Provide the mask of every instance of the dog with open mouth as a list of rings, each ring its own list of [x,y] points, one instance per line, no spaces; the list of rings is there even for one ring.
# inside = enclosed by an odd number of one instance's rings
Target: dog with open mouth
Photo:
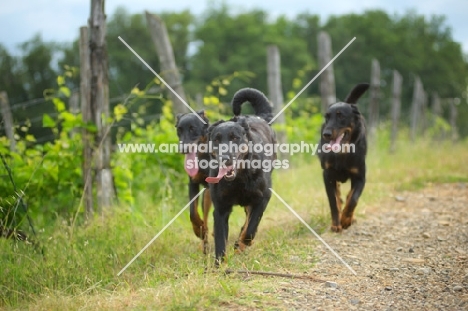
[[[198,116],[193,113],[178,114],[176,117],[176,125],[175,125],[181,146],[179,152],[185,154],[184,168],[189,177],[188,188],[190,201],[200,192],[200,186],[208,188],[208,184],[205,180],[209,175],[209,167],[201,167],[197,164],[202,160],[209,161],[210,157],[209,152],[197,147],[201,144],[206,144],[208,136],[207,131],[209,126],[209,122],[205,115],[205,111],[197,111]],[[208,242],[208,216],[211,206],[210,192],[207,188],[204,192],[202,200],[203,212],[203,221],[201,218],[198,209],[198,198],[191,203],[190,208],[190,218],[195,235],[203,241],[203,251],[206,255]],[[200,118],[204,120],[206,124],[201,121]]]
[[[353,214],[364,188],[366,180],[366,166],[365,159],[367,151],[367,146],[365,121],[357,106],[357,101],[366,91],[369,87],[369,84],[363,83],[355,86],[346,98],[344,102],[335,103],[329,106],[325,115],[325,121],[321,130],[320,150],[319,157],[323,171],[323,178],[330,207],[332,220],[331,230],[335,232],[340,232],[344,229],[347,229],[354,221]],[[346,182],[349,178],[351,181],[351,189],[347,196],[346,202],[343,211],[341,208],[343,203],[340,193],[340,184]]]
[[[209,140],[212,144],[211,159],[217,164],[215,168],[210,168],[210,177],[205,179],[208,183],[214,207],[214,232],[216,264],[218,265],[224,260],[229,230],[228,220],[234,205],[240,205],[244,207],[246,215],[246,219],[235,246],[236,250],[243,251],[246,246],[250,246],[255,236],[261,219],[271,197],[271,193],[269,189],[272,185],[271,177],[272,169],[266,170],[261,167],[253,167],[252,163],[257,162],[276,160],[276,154],[272,153],[268,155],[263,152],[255,152],[254,148],[248,147],[257,144],[276,144],[276,135],[268,123],[272,118],[272,108],[268,100],[262,92],[251,88],[245,88],[238,91],[233,97],[232,106],[235,117],[228,121],[219,121],[210,126],[208,132]],[[250,102],[255,112],[255,116],[241,116],[241,106],[246,101]]]

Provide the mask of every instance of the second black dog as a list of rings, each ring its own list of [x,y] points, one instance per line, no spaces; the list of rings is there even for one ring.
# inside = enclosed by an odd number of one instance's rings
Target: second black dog
[[[235,246],[240,251],[244,250],[246,246],[250,246],[255,236],[260,222],[271,196],[270,188],[272,184],[271,177],[273,171],[252,165],[268,161],[272,162],[277,158],[275,153],[256,152],[251,150],[247,150],[241,146],[260,144],[276,144],[275,133],[267,123],[272,117],[272,109],[266,97],[260,91],[246,87],[235,94],[232,101],[233,110],[235,117],[229,121],[218,121],[209,128],[209,139],[213,145],[212,159],[217,162],[217,167],[210,170],[210,177],[206,179],[210,186],[210,192],[214,207],[214,231],[216,263],[219,264],[225,256],[226,246],[229,230],[228,220],[234,205],[240,205],[244,207],[246,215],[246,219]],[[240,116],[241,106],[245,101],[249,101],[254,109],[256,116]],[[229,146],[228,150],[221,150],[222,146]]]
[[[193,148],[207,142],[207,138],[208,120],[205,115],[204,111],[198,111],[198,116],[193,113],[179,114],[176,117],[176,122],[177,134],[182,145],[180,152],[185,154],[184,168],[189,176],[188,187],[190,201],[197,195],[200,190],[200,185],[207,188],[208,185],[204,179],[209,176],[209,167],[204,167],[200,168],[199,161],[204,160],[209,161],[210,157],[209,153],[200,151],[201,148]],[[198,211],[198,197],[190,206],[190,218],[195,235],[203,240],[203,252],[206,253],[208,238],[208,216],[211,205],[211,201],[209,189],[206,189],[203,195],[202,205],[203,207],[203,221]],[[200,118],[204,120],[206,124],[201,121]]]
[[[352,90],[344,102],[339,102],[331,105],[326,112],[325,117],[325,122],[322,127],[320,144],[319,149],[320,151],[319,156],[323,172],[323,177],[327,195],[331,211],[332,221],[331,230],[335,232],[339,232],[343,229],[347,229],[353,222],[353,214],[359,198],[364,188],[366,179],[366,167],[365,160],[367,149],[365,122],[363,117],[356,106],[357,101],[368,88],[370,84],[358,84]],[[340,195],[340,183],[346,182],[349,178],[351,181],[351,189],[348,195],[343,211],[341,211],[342,201]]]

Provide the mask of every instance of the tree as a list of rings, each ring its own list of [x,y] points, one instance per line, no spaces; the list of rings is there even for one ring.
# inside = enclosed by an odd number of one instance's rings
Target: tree
[[[266,47],[270,44],[278,44],[281,54],[282,74],[284,89],[289,89],[297,70],[313,64],[312,57],[307,51],[307,42],[300,36],[304,30],[304,26],[298,24],[294,21],[282,16],[269,23],[267,12],[260,10],[254,10],[238,14],[232,14],[226,5],[222,5],[209,9],[197,23],[194,32],[194,39],[197,43],[198,49],[191,59],[192,68],[191,79],[188,87],[189,91],[200,91],[215,78],[221,76],[243,71],[249,71],[256,75],[251,81],[236,81],[227,89],[230,95],[241,87],[250,86],[266,92],[267,87],[266,70]],[[230,101],[229,95],[225,100]]]
[[[418,74],[423,82],[425,90],[430,92],[437,91],[441,97],[460,97],[466,86],[467,68],[463,56],[460,44],[453,41],[450,28],[445,23],[445,18],[441,16],[433,16],[428,19],[411,11],[402,16],[391,16],[383,11],[367,11],[362,14],[352,14],[330,17],[324,27],[332,37],[335,53],[356,35],[357,39],[337,60],[334,67],[335,71],[338,97],[344,98],[348,89],[355,83],[369,80],[371,59],[376,58],[381,62],[382,86],[384,100],[390,98],[392,70],[396,69],[401,73],[405,82],[403,87],[402,110],[409,111],[414,78]],[[383,105],[382,113],[387,113],[390,105]]]
[[[51,62],[55,55],[55,52],[58,52],[57,45],[53,43],[45,43],[40,35],[35,35],[31,40],[22,44],[21,48],[24,54],[22,58],[22,63],[24,79],[24,85],[29,94],[29,98],[38,98],[43,97],[44,90],[49,89],[54,86],[57,73],[52,67]]]
[[[20,60],[16,57],[10,55],[6,49],[0,44],[0,81],[1,91],[6,91],[8,95],[10,102],[14,103],[23,101],[27,100],[28,96],[27,92],[25,88],[21,74],[21,64]]]

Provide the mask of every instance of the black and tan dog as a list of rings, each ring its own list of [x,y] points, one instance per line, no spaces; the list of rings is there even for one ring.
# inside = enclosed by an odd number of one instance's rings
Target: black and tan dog
[[[208,151],[201,152],[199,148],[192,147],[207,143],[207,131],[209,124],[208,120],[205,115],[204,111],[197,112],[199,118],[194,113],[178,114],[176,117],[176,122],[177,134],[182,145],[180,152],[185,154],[184,168],[189,176],[188,188],[189,192],[189,199],[191,200],[200,192],[200,185],[207,188],[208,184],[205,180],[209,175],[209,167],[200,168],[198,164],[201,160],[210,161],[210,156]],[[203,240],[203,252],[206,253],[208,238],[208,216],[211,205],[210,191],[206,189],[203,195],[202,205],[203,207],[203,221],[201,218],[198,209],[198,197],[190,206],[190,218],[195,235]],[[199,119],[201,118],[207,123],[205,124]]]
[[[359,111],[356,105],[357,101],[365,92],[369,86],[368,84],[357,84],[347,97],[345,101],[336,103],[328,107],[325,116],[325,122],[322,127],[321,131],[320,150],[319,156],[323,172],[323,177],[331,211],[332,221],[331,230],[335,232],[339,232],[343,229],[347,229],[353,222],[353,214],[359,198],[364,188],[366,179],[366,167],[365,160],[367,149],[366,131],[364,118]],[[340,183],[346,182],[349,178],[351,181],[351,189],[348,194],[344,209],[341,211],[342,200],[340,196]]]
[[[256,152],[250,148],[245,148],[248,144],[252,146],[256,144],[272,144],[276,143],[275,133],[267,123],[272,117],[272,109],[266,97],[260,91],[249,88],[245,88],[238,91],[233,97],[232,104],[235,117],[228,121],[218,121],[209,128],[209,139],[212,143],[213,149],[211,156],[217,165],[210,170],[210,177],[205,180],[208,182],[214,207],[214,230],[216,265],[224,259],[229,229],[228,221],[234,205],[240,205],[244,207],[246,215],[246,219],[234,248],[240,251],[244,250],[246,246],[250,246],[255,236],[260,222],[271,196],[270,188],[272,184],[271,177],[272,171],[258,166],[253,169],[254,163],[262,163],[276,159],[276,153]],[[246,101],[250,102],[255,112],[255,116],[240,116],[241,106]],[[229,146],[228,151],[221,152],[222,146]]]

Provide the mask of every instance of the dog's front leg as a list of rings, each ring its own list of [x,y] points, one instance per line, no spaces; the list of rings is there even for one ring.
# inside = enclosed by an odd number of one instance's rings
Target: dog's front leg
[[[365,177],[361,175],[355,175],[351,177],[351,189],[347,196],[346,204],[341,217],[341,227],[346,230],[353,222],[353,215],[359,199],[363,191],[365,184]]]
[[[338,200],[337,195],[339,195],[339,191],[337,188],[337,183],[335,179],[330,176],[329,170],[325,169],[323,172],[323,177],[327,195],[330,207],[332,220],[331,230],[334,232],[341,232],[342,228],[340,221],[340,210],[338,204]]]
[[[236,250],[240,252],[244,251],[246,246],[247,246],[244,242],[246,238],[246,234],[248,226],[250,221],[251,213],[251,206],[245,206],[244,208],[246,217],[244,225],[242,227],[239,237],[234,246]]]
[[[229,230],[229,224],[228,222],[230,214],[232,210],[232,205],[228,206],[221,204],[218,202],[214,202],[214,210],[213,214],[214,222],[214,231],[215,249],[216,265],[218,266],[224,259],[226,251],[226,247]]]
[[[198,199],[197,197],[190,205],[190,218],[192,225],[193,230],[196,236],[203,240],[204,238],[203,230],[204,224],[203,220],[200,217],[198,210]],[[191,200],[198,194],[199,190],[199,184],[197,183],[192,182],[192,180],[189,180],[189,199]]]
[[[211,201],[211,197],[209,188],[206,188],[203,195],[203,203],[202,201],[203,209],[203,251],[205,255],[207,253],[208,241],[208,230],[209,232],[208,226],[208,222],[209,210],[210,212],[212,202]]]

